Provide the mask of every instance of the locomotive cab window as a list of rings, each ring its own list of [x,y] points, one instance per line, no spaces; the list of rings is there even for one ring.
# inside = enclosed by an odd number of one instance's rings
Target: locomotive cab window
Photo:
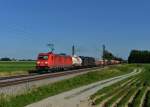
[[[48,56],[47,55],[45,56],[39,56],[38,59],[41,60],[48,60]]]

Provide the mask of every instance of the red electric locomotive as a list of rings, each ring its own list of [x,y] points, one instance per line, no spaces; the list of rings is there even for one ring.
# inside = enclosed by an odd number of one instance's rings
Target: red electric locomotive
[[[54,70],[62,69],[71,68],[72,66],[72,57],[67,55],[63,55],[55,54],[51,52],[47,53],[41,53],[38,55],[36,67],[38,71],[48,72],[48,71],[50,72]]]

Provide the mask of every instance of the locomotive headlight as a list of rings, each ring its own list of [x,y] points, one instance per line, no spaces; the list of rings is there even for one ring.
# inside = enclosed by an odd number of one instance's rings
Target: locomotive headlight
[[[48,62],[45,62],[45,64],[48,64]]]
[[[40,61],[38,61],[37,64],[40,64]]]

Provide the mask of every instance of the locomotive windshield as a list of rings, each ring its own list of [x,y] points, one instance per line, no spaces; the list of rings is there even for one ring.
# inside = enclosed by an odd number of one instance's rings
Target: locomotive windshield
[[[48,60],[48,56],[46,55],[42,55],[37,58],[40,60]]]

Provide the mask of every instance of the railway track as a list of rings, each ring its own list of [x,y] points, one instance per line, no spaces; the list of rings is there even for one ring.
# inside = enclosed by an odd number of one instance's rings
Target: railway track
[[[3,80],[16,78],[27,77],[31,76],[38,75],[37,73],[32,73],[30,74],[19,75],[13,76],[0,77],[0,81]]]
[[[37,74],[27,75],[23,75],[19,77],[20,76],[8,77],[2,79],[1,77],[0,82],[0,88],[2,87],[13,86],[11,85],[16,85],[28,82],[36,81],[49,78],[53,78],[62,76],[67,75],[74,74],[82,72],[85,72],[91,70],[95,70],[103,67],[92,67],[94,68],[89,68],[81,69],[66,71],[64,72],[50,73],[38,75]]]

